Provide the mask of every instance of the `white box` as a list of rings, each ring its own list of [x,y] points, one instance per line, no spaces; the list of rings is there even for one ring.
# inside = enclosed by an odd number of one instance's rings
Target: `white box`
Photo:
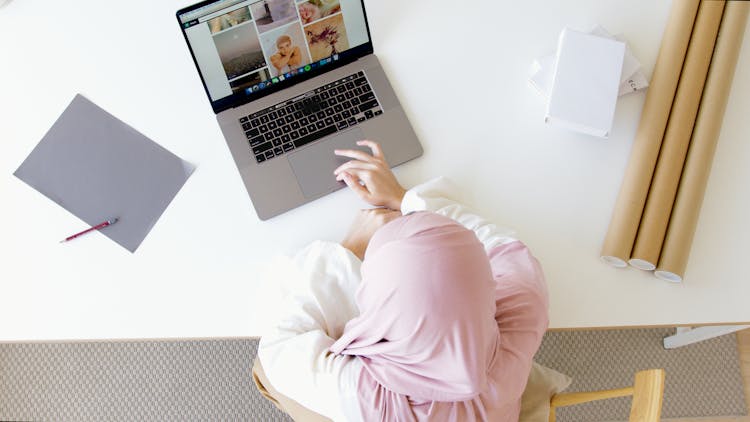
[[[619,88],[625,50],[625,43],[580,32],[565,28],[560,35],[552,86],[545,119],[546,123],[592,135],[607,138],[611,129]]]

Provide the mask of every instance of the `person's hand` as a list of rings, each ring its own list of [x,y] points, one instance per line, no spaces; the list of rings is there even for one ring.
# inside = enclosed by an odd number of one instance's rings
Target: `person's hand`
[[[384,208],[379,208],[375,209],[370,209],[360,210],[355,219],[347,235],[341,244],[344,248],[348,249],[361,260],[364,260],[364,255],[371,238],[378,229],[389,222],[401,216],[400,212],[391,210]]]
[[[398,182],[387,163],[379,144],[368,140],[357,141],[357,145],[369,147],[373,152],[373,156],[359,150],[334,150],[336,155],[352,158],[353,160],[347,162],[338,167],[334,172],[338,181],[343,181],[363,200],[374,206],[383,206],[395,210],[400,210],[402,200],[406,191]]]

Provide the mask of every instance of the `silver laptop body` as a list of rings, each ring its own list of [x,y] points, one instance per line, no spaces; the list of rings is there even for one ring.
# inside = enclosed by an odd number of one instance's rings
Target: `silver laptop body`
[[[379,142],[390,165],[395,166],[420,156],[422,148],[372,48],[362,0],[336,0],[318,4],[334,7],[318,13],[313,10],[311,24],[308,12],[293,0],[267,0],[255,1],[220,0],[202,2],[178,11],[177,16],[225,138],[259,218],[265,220],[342,188],[345,184],[334,179],[333,170],[347,160],[333,155],[336,148],[365,149],[354,144],[359,140],[368,139]],[[233,94],[217,99],[216,92],[227,93],[215,64],[217,54]],[[342,36],[367,42],[344,51],[335,49],[348,44],[341,43]],[[256,44],[261,46],[265,67],[253,72],[255,67],[262,66]],[[279,58],[294,64],[279,68]],[[241,40],[242,34],[251,39],[251,48]],[[212,66],[213,80],[206,82]],[[209,51],[213,42],[218,54]],[[247,76],[236,76],[248,69]],[[208,31],[212,41],[206,41]],[[306,44],[302,45],[300,31]]]

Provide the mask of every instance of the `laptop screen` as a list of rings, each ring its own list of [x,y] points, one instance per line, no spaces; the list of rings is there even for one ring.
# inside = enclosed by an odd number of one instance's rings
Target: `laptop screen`
[[[216,0],[205,2],[180,10],[177,16],[215,111],[256,99],[345,63],[372,51],[362,0]]]

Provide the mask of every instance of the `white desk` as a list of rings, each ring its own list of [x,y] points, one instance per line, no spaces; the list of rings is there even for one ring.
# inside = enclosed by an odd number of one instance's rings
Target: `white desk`
[[[173,14],[188,1],[72,2],[14,1],[0,11],[0,193],[2,198],[0,262],[0,340],[210,337],[257,335],[260,318],[251,305],[259,281],[258,274],[275,254],[290,253],[316,238],[339,240],[362,202],[344,190],[267,222],[258,221],[217,125]],[[684,285],[667,284],[635,269],[617,270],[599,261],[599,252],[621,182],[645,95],[641,92],[619,100],[612,137],[607,141],[550,128],[542,124],[544,102],[526,81],[532,59],[553,51],[562,26],[586,29],[597,23],[626,38],[650,76],[670,7],[669,1],[426,1],[370,0],[366,2],[375,48],[423,144],[424,156],[395,170],[405,187],[444,174],[466,189],[463,199],[497,222],[516,228],[543,264],[550,288],[552,328],[729,323],[750,322],[750,278],[746,271],[750,234],[750,143],[746,142],[750,127],[750,33],[746,36]],[[198,168],[133,255],[98,233],[61,246],[57,241],[85,224],[11,175],[78,91]]]

